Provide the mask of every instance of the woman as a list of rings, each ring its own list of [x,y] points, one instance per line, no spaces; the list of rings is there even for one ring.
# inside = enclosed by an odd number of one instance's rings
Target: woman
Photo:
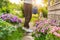
[[[29,29],[29,23],[31,19],[32,15],[32,0],[24,0],[24,15],[25,19],[24,28],[23,29],[28,32],[32,32],[34,30]]]

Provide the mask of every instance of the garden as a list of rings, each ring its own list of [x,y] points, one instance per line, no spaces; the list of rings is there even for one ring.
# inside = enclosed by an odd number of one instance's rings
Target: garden
[[[23,40],[24,36],[26,36],[27,33],[26,33],[26,31],[21,28],[24,27],[24,21],[25,19],[24,19],[24,16],[23,13],[24,13],[23,6],[24,3],[23,3],[23,0],[0,0],[0,40]],[[34,30],[31,34],[30,36],[34,38],[34,40],[60,40],[60,26],[56,24],[57,20],[54,19],[50,19],[48,18],[48,0],[44,0],[42,1],[42,0],[37,0],[36,3],[35,2],[33,2],[33,8],[32,9],[34,10],[32,11],[33,13],[32,13],[32,18],[30,22],[32,22],[30,23],[31,25],[30,26],[32,26],[32,28]],[[51,4],[55,2],[53,0]],[[32,25],[31,23],[33,23]],[[36,4],[39,4],[39,5]],[[40,6],[39,5],[40,5]],[[42,13],[42,14],[41,14]],[[27,40],[27,39],[26,40]]]

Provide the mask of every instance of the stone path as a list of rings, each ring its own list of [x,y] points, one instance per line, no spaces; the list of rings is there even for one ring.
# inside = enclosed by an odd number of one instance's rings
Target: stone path
[[[33,37],[29,36],[26,36],[22,39],[25,40],[34,40]]]
[[[34,40],[34,38],[30,35],[33,33],[26,33],[26,34],[23,38],[22,40]],[[33,23],[31,22],[29,24],[31,29],[33,27]]]
[[[29,32],[27,35],[26,33],[26,37],[25,35],[22,40],[34,40],[34,39]]]

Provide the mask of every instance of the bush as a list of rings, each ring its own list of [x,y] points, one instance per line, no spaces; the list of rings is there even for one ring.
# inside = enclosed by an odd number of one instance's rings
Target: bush
[[[57,27],[56,24],[56,20],[50,19],[52,20],[46,19],[41,19],[40,21],[36,22],[35,29],[34,28],[35,31],[36,32],[31,35],[36,39],[34,40],[60,40],[60,34],[57,34],[59,32],[60,33],[60,27]],[[51,37],[51,38],[50,39],[50,37]]]
[[[48,30],[49,32],[49,26],[48,28],[49,24],[49,23],[47,19],[42,19],[44,20],[40,20],[40,21],[36,23],[36,31],[35,29],[36,33],[34,34],[35,36],[34,35],[35,39],[36,40],[45,40],[45,38],[47,34]]]
[[[22,40],[22,38],[24,35],[24,29],[23,31],[21,27],[17,28],[14,28],[16,27],[6,22],[1,19],[0,20],[0,40]]]
[[[22,40],[22,39],[24,35],[24,33],[25,31],[21,29],[23,28],[20,27],[18,28],[17,29],[17,30],[13,32],[12,33],[11,35],[7,37],[8,39],[6,40]]]
[[[0,40],[2,39],[3,40],[10,34],[14,31],[15,31],[15,28],[13,26],[6,22],[1,19],[0,20]]]

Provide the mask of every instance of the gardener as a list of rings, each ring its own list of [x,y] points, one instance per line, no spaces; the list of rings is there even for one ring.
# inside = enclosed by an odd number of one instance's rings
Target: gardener
[[[31,19],[32,15],[32,0],[24,0],[24,13],[25,21],[23,29],[28,32],[32,32],[34,30],[29,29],[29,23]]]

